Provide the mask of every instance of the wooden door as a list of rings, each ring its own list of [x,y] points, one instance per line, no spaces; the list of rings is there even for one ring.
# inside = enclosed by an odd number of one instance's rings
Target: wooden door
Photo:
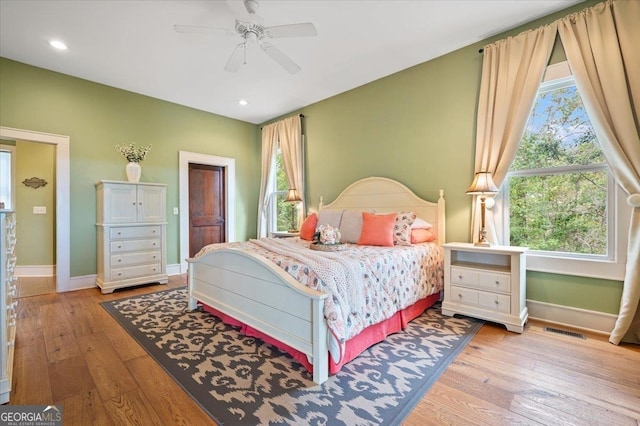
[[[224,167],[189,163],[189,257],[193,257],[201,248],[208,244],[226,242],[225,224],[226,220],[225,214],[226,210],[225,201],[225,172]]]

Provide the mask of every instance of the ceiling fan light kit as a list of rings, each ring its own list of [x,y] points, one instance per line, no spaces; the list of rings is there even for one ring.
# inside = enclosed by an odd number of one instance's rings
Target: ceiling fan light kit
[[[174,25],[174,31],[181,33],[204,34],[216,34],[223,33],[227,35],[238,35],[243,39],[235,48],[224,68],[227,72],[237,72],[242,64],[246,64],[246,55],[248,44],[258,44],[263,52],[288,72],[294,74],[302,69],[288,56],[268,40],[276,38],[313,37],[317,35],[316,27],[311,23],[304,23],[288,24],[269,27],[262,25],[262,19],[256,14],[260,4],[255,0],[244,0],[244,5],[249,15],[249,20],[235,19],[235,32],[228,29],[198,26],[182,25]]]

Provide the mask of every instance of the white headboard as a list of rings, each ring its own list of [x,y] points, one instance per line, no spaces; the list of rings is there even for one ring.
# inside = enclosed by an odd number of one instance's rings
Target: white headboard
[[[437,233],[438,244],[442,245],[446,242],[445,235],[445,208],[444,191],[440,189],[438,202],[432,202],[421,199],[402,183],[385,177],[369,177],[357,181],[348,186],[332,203],[324,205],[322,196],[320,200],[319,209],[329,208],[333,209],[360,210],[374,211],[376,213],[387,213],[403,211],[414,211],[421,218],[432,224]]]

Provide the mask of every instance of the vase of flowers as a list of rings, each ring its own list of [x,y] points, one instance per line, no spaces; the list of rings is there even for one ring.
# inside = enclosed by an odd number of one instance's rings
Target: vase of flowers
[[[139,182],[141,175],[141,167],[139,163],[144,160],[147,154],[151,149],[151,145],[136,147],[132,142],[128,145],[116,145],[116,149],[129,161],[125,168],[126,175],[129,182]]]

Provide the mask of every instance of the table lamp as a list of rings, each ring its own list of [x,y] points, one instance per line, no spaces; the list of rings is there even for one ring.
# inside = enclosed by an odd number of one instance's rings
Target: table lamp
[[[477,172],[472,183],[466,192],[469,195],[479,195],[481,203],[481,222],[480,237],[479,241],[474,244],[477,246],[482,246],[487,247],[491,246],[490,242],[486,239],[485,216],[485,202],[488,195],[493,195],[498,193],[498,189],[493,180],[491,172],[486,172]]]
[[[293,233],[298,233],[297,224],[297,219],[295,214],[296,208],[296,203],[302,201],[295,188],[290,188],[286,197],[285,202],[291,203],[291,226],[288,232]]]

